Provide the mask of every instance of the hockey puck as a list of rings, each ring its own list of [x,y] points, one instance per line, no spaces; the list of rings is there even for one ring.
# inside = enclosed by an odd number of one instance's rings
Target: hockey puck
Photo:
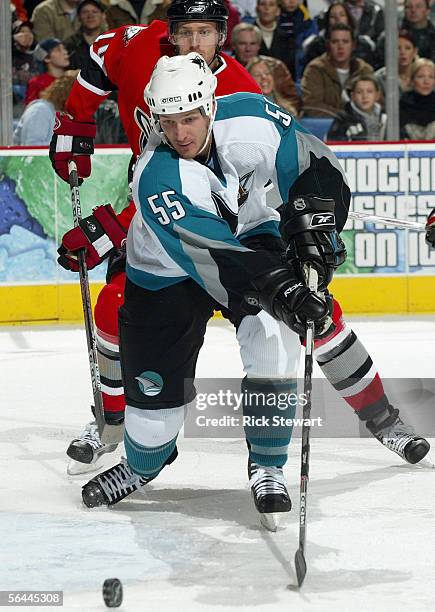
[[[108,578],[104,581],[102,590],[103,594],[103,598],[106,606],[110,608],[120,607],[123,599],[123,589],[122,584],[120,580],[116,578]]]

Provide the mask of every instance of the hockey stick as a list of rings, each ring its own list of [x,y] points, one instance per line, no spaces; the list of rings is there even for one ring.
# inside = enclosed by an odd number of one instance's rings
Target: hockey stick
[[[304,377],[304,396],[306,400],[303,410],[302,442],[301,455],[300,486],[299,534],[299,547],[295,554],[295,563],[298,585],[300,587],[304,580],[306,574],[307,568],[305,557],[306,527],[307,497],[308,490],[309,470],[310,445],[309,441],[310,431],[309,421],[311,412],[312,375],[313,363],[314,331],[314,321],[308,320],[306,324],[306,343]],[[318,276],[316,271],[312,267],[308,267],[308,286],[313,291],[317,291]]]
[[[365,213],[361,212],[349,211],[348,218],[359,220],[366,222],[372,222],[381,223],[401,228],[405,228],[417,230],[425,230],[425,224],[417,222],[400,219],[394,219],[396,218],[378,216]]]
[[[105,444],[117,444],[123,439],[123,425],[110,425],[105,422],[102,400],[100,376],[97,358],[96,341],[95,337],[91,302],[89,286],[88,272],[84,250],[80,250],[77,254],[83,311],[86,335],[94,404],[95,412],[95,416],[100,436],[101,442]],[[71,161],[68,165],[74,227],[78,226],[82,218],[79,189],[77,168],[75,162]]]

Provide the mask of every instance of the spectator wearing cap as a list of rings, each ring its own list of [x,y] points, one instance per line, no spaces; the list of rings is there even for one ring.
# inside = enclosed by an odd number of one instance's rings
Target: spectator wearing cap
[[[79,29],[80,24],[77,18],[77,6],[80,0],[45,0],[36,6],[33,12],[32,19],[34,26],[34,34],[38,42],[52,38],[57,38],[60,40],[64,40],[73,35]]]
[[[45,71],[33,78],[29,81],[25,99],[25,103],[28,104],[39,97],[40,93],[50,85],[56,79],[63,75],[66,71],[69,65],[69,58],[68,53],[64,45],[59,39],[52,38],[43,41],[37,46],[34,52],[34,57],[43,63]]]
[[[349,25],[338,23],[330,28],[327,41],[327,52],[310,62],[305,69],[301,84],[303,100],[304,114],[308,116],[321,117],[336,117],[338,113],[344,109],[345,104],[349,101],[348,86],[355,77],[373,73],[373,68],[361,59],[352,57],[352,53],[355,45],[355,34]]]
[[[40,98],[30,103],[26,108],[14,132],[14,144],[19,145],[37,146],[48,145],[51,139],[55,120],[56,111],[63,111],[65,104],[77,75],[77,71],[66,71],[64,75],[55,80],[52,84],[43,91]]]
[[[81,69],[88,65],[90,58],[89,50],[91,45],[95,42],[96,39],[106,28],[103,5],[97,0],[82,0],[77,7],[77,15],[81,25],[79,31],[64,41],[65,46],[69,54],[70,63],[70,67]]]

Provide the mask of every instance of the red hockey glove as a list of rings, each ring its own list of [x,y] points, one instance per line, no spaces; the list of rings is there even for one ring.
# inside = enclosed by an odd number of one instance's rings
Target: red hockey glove
[[[95,122],[82,122],[76,121],[68,114],[64,112],[57,112],[55,122],[49,153],[53,168],[60,178],[67,182],[69,181],[68,162],[74,160],[76,164],[79,178],[79,184],[83,183],[82,179],[91,175],[91,156],[94,151],[94,141],[96,133],[96,126]]]
[[[63,236],[62,243],[58,250],[59,255],[58,262],[63,268],[77,272],[79,269],[77,256],[73,254],[81,249],[85,250],[86,258],[86,262],[88,269],[92,269],[108,256],[113,249],[121,247],[126,238],[126,231],[118,221],[115,213],[110,205],[98,206],[93,210],[93,214],[81,220],[78,226],[69,231]]]
[[[429,215],[427,221],[425,229],[426,231],[426,243],[433,248],[435,248],[435,209],[433,209]]]

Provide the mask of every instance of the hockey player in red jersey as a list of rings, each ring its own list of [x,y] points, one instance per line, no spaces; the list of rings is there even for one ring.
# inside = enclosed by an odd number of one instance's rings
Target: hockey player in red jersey
[[[157,59],[162,55],[185,54],[191,51],[199,51],[218,78],[217,96],[238,91],[258,92],[258,88],[241,66],[219,51],[225,39],[227,12],[220,0],[174,0],[168,11],[169,40],[165,24],[155,21],[149,26],[127,26],[100,36],[91,48],[92,63],[89,69],[79,75],[66,105],[67,115],[58,115],[49,154],[55,170],[64,180],[68,180],[67,163],[73,157],[77,164],[79,174],[83,179],[90,175],[95,125],[91,116],[112,89],[118,89],[120,115],[133,152],[136,156],[145,145],[150,128],[148,111],[143,98],[143,91]],[[417,463],[430,450],[427,441],[402,422],[396,409],[390,406],[378,373],[368,353],[353,331],[344,322],[339,304],[334,300],[330,328],[315,342],[315,356],[326,377],[379,441],[410,463]],[[118,334],[118,309],[123,303],[125,276],[122,257],[114,256],[109,263],[108,282],[99,295],[95,310],[96,333],[106,420],[110,422],[122,420],[125,406],[119,361]],[[93,465],[100,454],[115,449],[101,444],[95,424],[91,422],[80,437],[70,443],[68,455],[81,463]],[[127,228],[136,209],[132,204],[119,214],[117,220],[110,214],[104,217],[102,228],[109,235],[119,233],[119,225]],[[68,253],[76,244],[77,230],[71,230],[62,241],[60,263],[69,269],[77,269],[75,260]],[[90,264],[95,265],[102,259],[94,248]],[[302,179],[301,186],[308,194],[313,185],[304,185]]]

